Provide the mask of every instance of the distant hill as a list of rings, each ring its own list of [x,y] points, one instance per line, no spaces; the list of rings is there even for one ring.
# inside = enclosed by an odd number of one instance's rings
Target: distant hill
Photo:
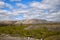
[[[60,22],[56,22],[50,21],[39,19],[28,19],[26,20],[22,20],[14,21],[10,20],[12,21],[8,20],[0,21],[0,25],[15,25],[26,24],[40,24],[51,23],[49,24],[54,23],[60,23]]]
[[[46,20],[38,19],[27,19],[29,20],[25,20],[21,23],[26,24],[35,24],[46,23],[47,21]]]

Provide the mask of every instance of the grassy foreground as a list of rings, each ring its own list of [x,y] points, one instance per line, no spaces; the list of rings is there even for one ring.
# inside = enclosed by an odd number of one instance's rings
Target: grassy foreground
[[[25,28],[29,25],[22,25],[18,26],[0,26],[0,35],[3,34],[8,34],[12,36],[16,36],[25,37],[31,37],[39,39],[42,37],[43,38],[45,38],[56,35],[60,35],[60,32],[58,31],[53,31],[55,30],[51,31],[49,30],[45,27],[44,27],[37,29],[27,30],[23,29]],[[46,40],[47,40],[47,39],[46,38]]]

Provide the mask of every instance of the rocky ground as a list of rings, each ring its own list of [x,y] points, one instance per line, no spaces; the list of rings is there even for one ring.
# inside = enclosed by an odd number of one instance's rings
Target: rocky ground
[[[8,35],[2,34],[0,38],[0,40],[40,40],[38,39],[27,37],[13,37]]]

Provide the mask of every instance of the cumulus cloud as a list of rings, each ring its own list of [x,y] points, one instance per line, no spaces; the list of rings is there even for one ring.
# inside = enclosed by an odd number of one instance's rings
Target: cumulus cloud
[[[16,6],[19,8],[23,9],[27,9],[29,7],[27,5],[20,3],[16,3]]]
[[[16,16],[19,16],[20,14],[23,14],[24,17],[24,19],[46,19],[46,20],[50,20],[50,21],[57,21],[59,19],[60,20],[60,0],[44,0],[42,2],[31,2],[31,3],[29,3],[29,5],[26,5],[21,3],[16,3],[16,5],[18,7],[18,9],[13,9],[13,7],[12,6],[6,3],[3,2],[0,2],[0,4],[1,5],[0,8],[4,7],[4,5],[8,7],[12,10],[12,12],[9,11],[5,11],[3,10],[3,11],[0,11],[0,15],[1,17],[0,18],[2,18],[4,14],[6,18],[7,17],[8,19],[13,19],[14,17],[16,20],[17,18],[15,18]],[[17,1],[17,0],[12,0],[12,1]],[[20,2],[21,0],[19,0]],[[7,14],[8,16],[6,16]],[[12,9],[13,9],[13,10]]]
[[[0,20],[8,20],[8,19],[11,19],[12,20],[11,18],[13,18],[14,16],[17,16],[13,14],[13,12],[11,12],[14,9],[13,6],[9,4],[4,2],[4,1],[0,0]],[[8,10],[4,10],[3,8],[7,8],[10,9],[11,11],[8,11]],[[12,17],[10,18],[10,17]]]
[[[36,18],[48,19],[47,20],[55,20],[56,21],[57,19],[60,19],[59,17],[60,17],[60,12],[59,11],[60,11],[60,0],[43,0],[42,3],[39,3],[39,2],[33,2],[30,5],[32,8],[35,8],[38,9],[39,8],[40,10],[43,10],[43,12],[40,11],[40,13],[42,13],[42,14],[40,14],[39,16],[36,16]],[[48,14],[46,14],[46,10],[50,10],[47,12]],[[38,14],[38,12],[36,14]],[[56,16],[59,16],[59,17]],[[58,15],[59,14],[59,15]]]
[[[1,1],[0,2],[0,8],[3,8],[5,5],[5,3]]]
[[[9,4],[2,1],[0,1],[0,9],[6,7],[12,10],[13,9],[12,5]]]
[[[9,12],[5,10],[0,10],[0,20],[8,19],[8,17],[9,13],[8,15]]]

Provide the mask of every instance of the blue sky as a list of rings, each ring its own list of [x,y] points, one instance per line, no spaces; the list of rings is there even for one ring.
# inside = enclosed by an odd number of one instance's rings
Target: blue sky
[[[44,19],[50,21],[55,21],[60,20],[60,0],[0,0],[0,20],[17,20],[30,19]],[[5,17],[5,18],[4,19],[4,17]]]
[[[26,0],[16,1],[12,0],[14,1],[8,0],[3,0],[4,2],[10,4],[14,7],[17,8],[16,3],[21,3],[27,5],[32,2],[41,2],[43,0]]]

